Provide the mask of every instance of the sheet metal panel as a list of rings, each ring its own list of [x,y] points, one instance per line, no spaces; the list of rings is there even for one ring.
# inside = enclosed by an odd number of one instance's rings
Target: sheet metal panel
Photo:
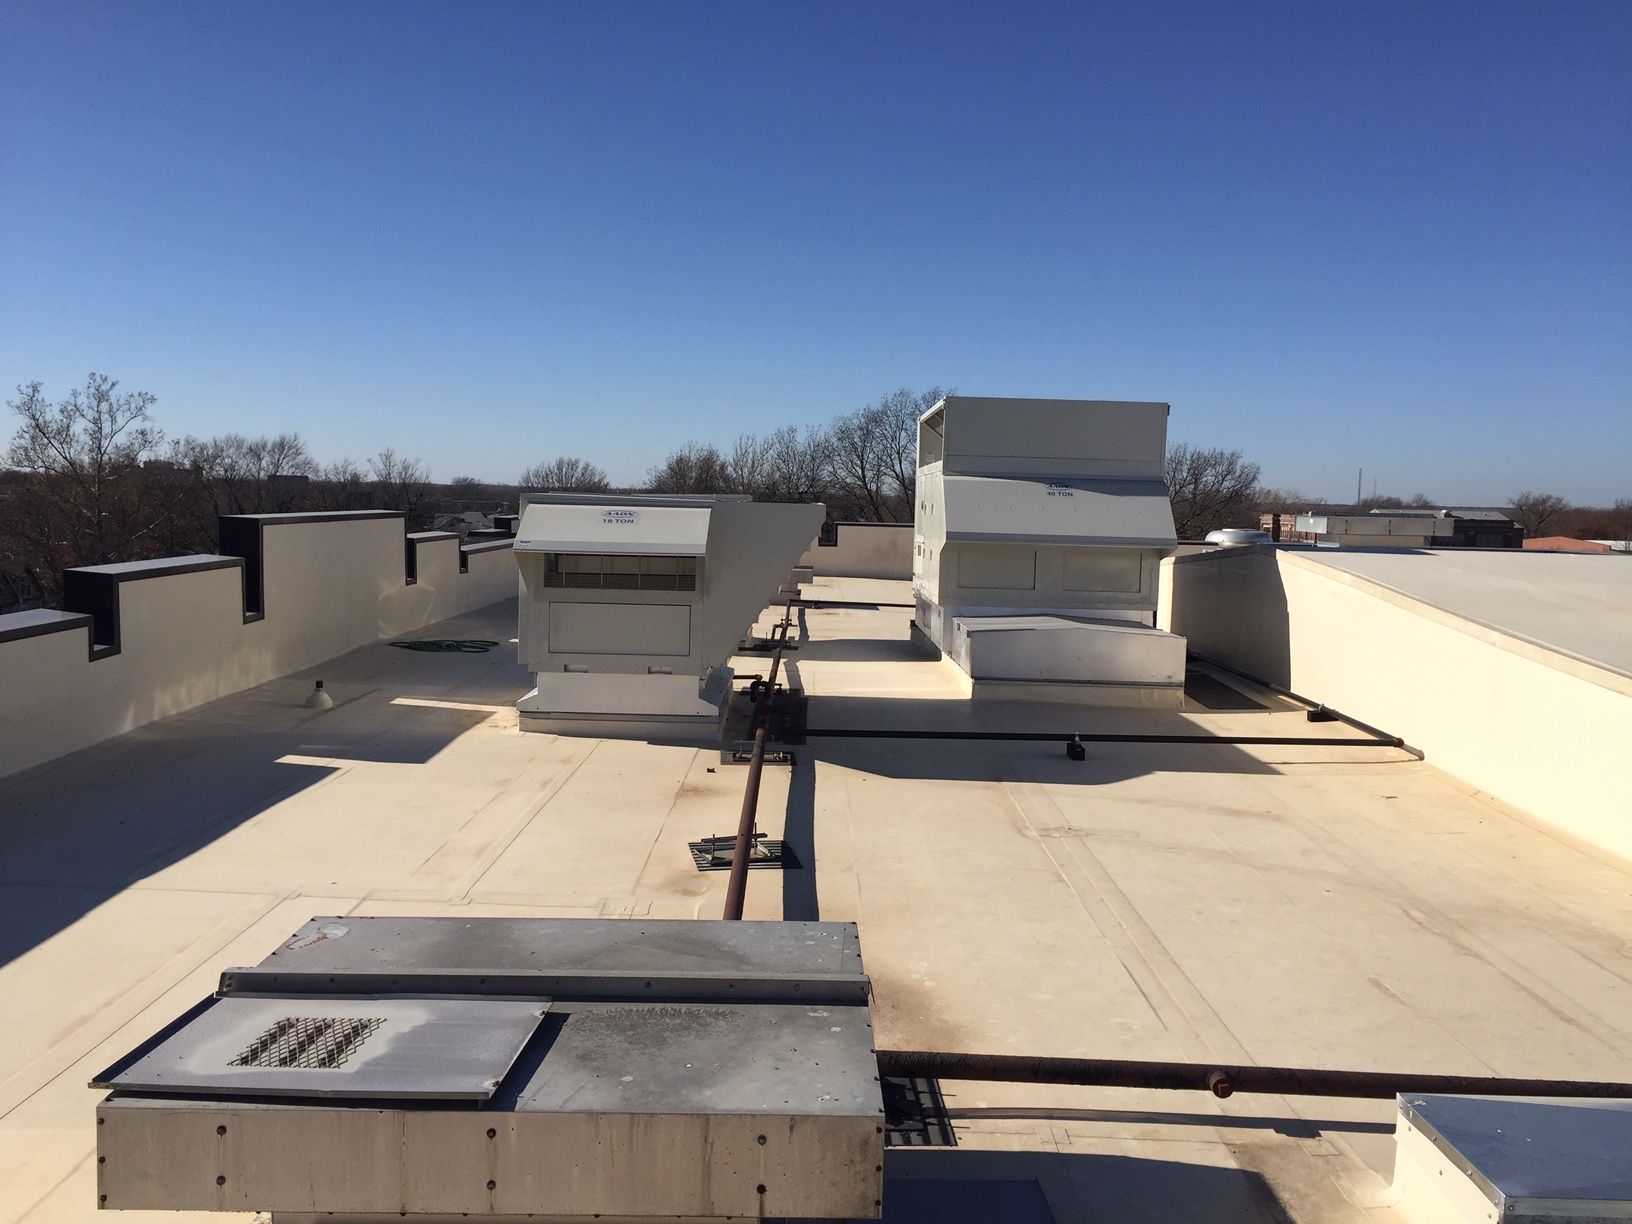
[[[880,1216],[882,1195],[883,1117],[691,1113],[613,1114],[345,1107],[337,1103],[284,1108],[274,1103],[186,1102],[115,1096],[98,1106],[98,1191],[103,1208],[323,1214],[323,1219],[386,1219],[435,1217],[620,1218],[868,1219]]]
[[[713,920],[585,919],[318,916],[311,919],[260,963],[259,969],[328,973],[347,972],[567,973],[694,974],[717,978],[760,976],[793,981],[805,975],[863,974],[858,932],[854,922],[730,922]]]
[[[1399,1097],[1400,1116],[1420,1131],[1500,1211],[1503,1220],[1552,1219],[1587,1220],[1632,1219],[1632,1101],[1461,1096],[1410,1094]]]
[[[1065,545],[1090,545],[1173,549],[1177,542],[1166,484],[1157,480],[1050,480],[947,474],[942,477],[947,541],[981,541]]]
[[[534,503],[524,508],[514,546],[517,553],[547,553],[705,557],[712,508],[695,506],[563,504]]]
[[[102,1074],[92,1087],[230,1097],[234,1096],[485,1101],[491,1097],[548,1010],[548,1003],[538,999],[300,998],[235,996],[219,998],[135,1059]]]
[[[546,973],[531,972],[440,970],[333,972],[253,968],[226,969],[221,976],[222,993],[294,996],[376,995],[392,989],[413,995],[531,998],[547,996],[558,1003],[567,999],[597,1001],[866,1003],[870,996],[870,981],[865,975],[821,974],[738,973],[728,976],[706,973],[659,971],[589,970]]]

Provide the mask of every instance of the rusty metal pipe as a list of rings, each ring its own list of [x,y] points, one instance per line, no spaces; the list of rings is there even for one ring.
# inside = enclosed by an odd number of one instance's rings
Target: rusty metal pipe
[[[746,888],[767,735],[767,727],[762,723],[756,730],[733,853],[724,906],[723,918],[727,920],[742,920]]]
[[[757,816],[757,807],[767,741],[770,710],[791,620],[793,606],[791,602],[786,606],[776,639],[769,675],[753,716],[756,727],[727,887],[723,916],[724,920],[741,920],[745,903],[746,887]]]
[[[1632,1082],[1563,1080],[1257,1066],[887,1050],[877,1051],[880,1076],[1174,1090],[1207,1091],[1221,1098],[1240,1092],[1300,1096],[1389,1099],[1398,1093],[1601,1098],[1632,1098]]]

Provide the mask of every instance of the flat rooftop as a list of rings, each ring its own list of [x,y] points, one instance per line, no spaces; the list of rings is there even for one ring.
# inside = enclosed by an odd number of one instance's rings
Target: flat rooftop
[[[1625,1078],[1632,1036],[1632,869],[1521,818],[1395,748],[1091,743],[1078,764],[1057,743],[811,738],[792,767],[766,766],[760,826],[794,848],[798,870],[750,872],[747,917],[857,921],[885,1047],[1579,1078]],[[255,963],[315,914],[717,918],[726,873],[696,871],[687,842],[735,830],[745,771],[700,748],[520,733],[513,703],[531,684],[514,656],[516,606],[508,602],[416,634],[505,642],[491,654],[419,654],[380,644],[145,727],[0,782],[0,1221],[84,1220],[95,1207],[94,1073],[211,991],[222,968]],[[1389,1221],[1394,1103],[945,1082],[957,1147],[892,1149],[887,1157],[886,1219]],[[1196,674],[1184,712],[969,703],[950,667],[915,654],[903,606],[804,608],[788,673],[809,695],[812,728],[1097,731],[1312,737],[1348,733],[1339,724],[1308,724],[1301,708],[1221,674]],[[906,602],[905,584],[822,581],[811,596]],[[333,693],[334,710],[302,708],[316,677]],[[764,657],[743,656],[738,675],[764,671]]]
[[[1527,552],[1519,549],[1479,550],[1450,549],[1396,550],[1323,549],[1297,552],[1298,557],[1366,580],[1456,616],[1632,678],[1632,564],[1626,556]]]

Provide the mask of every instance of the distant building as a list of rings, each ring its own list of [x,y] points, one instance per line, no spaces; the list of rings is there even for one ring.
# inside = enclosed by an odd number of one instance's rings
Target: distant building
[[[1282,542],[1345,544],[1351,546],[1518,548],[1524,543],[1524,530],[1506,511],[1494,508],[1407,508],[1367,509],[1357,506],[1330,506],[1298,513],[1282,510],[1260,515],[1260,528]]]
[[[1582,553],[1611,553],[1617,550],[1608,543],[1563,536],[1546,536],[1524,540],[1523,547],[1528,550]]]
[[[1311,542],[1359,547],[1452,547],[1454,529],[1449,519],[1436,515],[1403,515],[1370,513],[1345,515],[1319,514],[1299,514],[1295,521],[1296,533]]]

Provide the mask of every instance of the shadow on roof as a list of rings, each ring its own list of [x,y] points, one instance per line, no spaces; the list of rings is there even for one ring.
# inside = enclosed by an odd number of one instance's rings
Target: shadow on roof
[[[290,796],[327,780],[351,761],[422,764],[490,715],[481,709],[399,708],[366,699],[378,691],[357,683],[333,688],[337,706],[318,713],[300,705],[310,679],[289,678],[223,699],[57,759],[49,764],[0,783],[0,967],[71,925],[112,897],[241,827]],[[433,673],[446,659],[420,655],[393,670]]]
[[[886,1151],[883,1224],[1054,1224],[1082,1219],[1137,1224],[1198,1219],[1198,1205],[1205,1204],[1205,1219],[1212,1224],[1289,1224],[1290,1215],[1261,1175],[1249,1170],[1091,1152],[979,1151],[961,1148],[899,1148]]]

